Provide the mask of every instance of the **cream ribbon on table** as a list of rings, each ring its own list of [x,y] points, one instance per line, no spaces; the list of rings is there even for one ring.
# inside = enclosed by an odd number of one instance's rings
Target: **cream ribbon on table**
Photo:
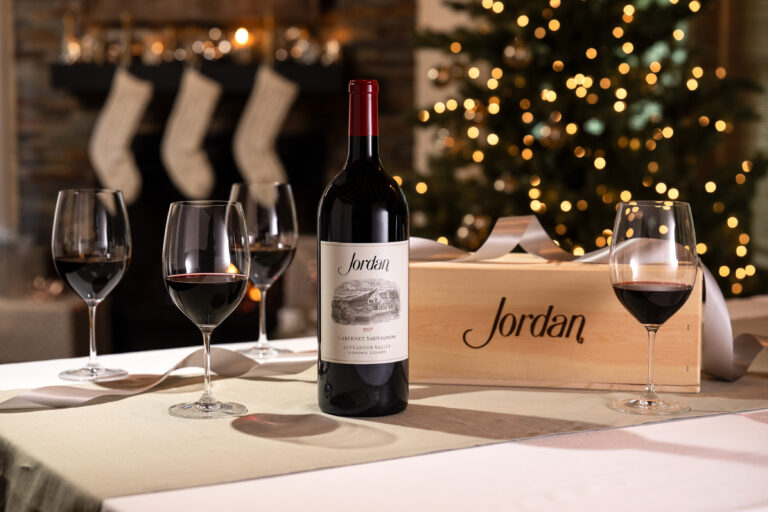
[[[416,237],[410,238],[410,257],[412,261],[438,261],[471,262],[494,259],[505,255],[519,246],[528,253],[553,261],[568,261],[590,263],[609,263],[609,249],[604,248],[576,257],[556,245],[543,228],[535,215],[500,217],[487,239],[477,251],[471,253],[427,239]],[[705,300],[702,324],[702,359],[704,371],[721,379],[733,381],[743,376],[763,346],[768,347],[768,336],[743,334],[734,339],[730,320],[724,298],[713,276],[704,265],[700,264],[704,277]]]
[[[0,410],[19,409],[61,408],[79,406],[100,398],[114,400],[131,396],[146,392],[161,384],[175,370],[192,367],[203,367],[203,349],[201,348],[188,355],[163,374],[144,386],[125,389],[102,388],[98,389],[69,386],[47,386],[23,392],[1,403]],[[211,371],[223,377],[267,377],[299,373],[316,363],[316,354],[312,352],[281,356],[266,362],[259,362],[235,351],[219,347],[211,347]],[[120,380],[110,381],[117,384]]]
[[[414,261],[440,261],[473,262],[498,258],[510,252],[519,246],[527,252],[552,261],[568,261],[590,263],[607,263],[609,255],[607,247],[576,258],[555,244],[535,216],[500,217],[486,241],[476,252],[470,253],[430,240],[416,237],[410,238],[410,259]],[[709,374],[727,380],[736,380],[743,376],[763,346],[768,347],[768,336],[744,334],[734,339],[724,298],[711,273],[701,264],[704,276],[705,292],[702,337],[703,369]],[[143,387],[127,389],[98,389],[67,386],[47,386],[24,392],[0,403],[0,410],[68,407],[84,405],[99,398],[118,399],[146,392],[163,382],[173,371],[183,368],[203,366],[203,350],[199,349],[181,360],[165,373]],[[316,362],[315,353],[298,354],[263,363],[255,361],[237,352],[218,347],[211,347],[211,370],[223,377],[261,377],[299,373]]]

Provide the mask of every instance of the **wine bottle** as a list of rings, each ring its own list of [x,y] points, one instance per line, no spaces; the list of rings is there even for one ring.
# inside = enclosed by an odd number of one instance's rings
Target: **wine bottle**
[[[318,397],[320,408],[327,413],[348,416],[379,416],[401,412],[408,404],[408,261],[409,253],[408,210],[405,198],[397,183],[383,170],[378,153],[378,83],[374,80],[352,80],[349,85],[349,150],[346,165],[325,190],[318,209],[318,261],[319,281],[318,304]]]

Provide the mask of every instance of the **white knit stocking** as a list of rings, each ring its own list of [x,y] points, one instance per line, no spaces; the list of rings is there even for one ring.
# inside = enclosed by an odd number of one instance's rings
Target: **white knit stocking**
[[[212,191],[215,181],[215,173],[202,147],[202,143],[221,92],[221,86],[215,81],[206,77],[193,68],[187,67],[182,77],[179,90],[166,126],[161,146],[161,157],[167,172],[174,185],[185,197],[193,199],[207,198]]]
[[[275,150],[275,141],[286,116],[299,91],[298,85],[282,76],[268,66],[261,66],[256,75],[254,85],[244,111],[237,126],[233,142],[233,151],[236,163],[243,178],[247,181],[286,181],[286,174],[282,164]]]
[[[110,91],[97,120],[89,142],[89,157],[100,182],[104,187],[121,190],[127,203],[133,203],[139,195],[141,187],[141,176],[130,149],[130,145],[140,121],[151,98],[153,86],[149,82],[136,78],[123,68],[118,68],[114,76]]]

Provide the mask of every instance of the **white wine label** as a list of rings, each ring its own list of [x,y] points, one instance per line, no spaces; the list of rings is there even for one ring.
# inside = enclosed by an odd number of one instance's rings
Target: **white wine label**
[[[320,248],[321,352],[321,360],[339,363],[360,364],[373,364],[400,361],[408,358],[408,276],[409,242],[353,244],[321,241]]]

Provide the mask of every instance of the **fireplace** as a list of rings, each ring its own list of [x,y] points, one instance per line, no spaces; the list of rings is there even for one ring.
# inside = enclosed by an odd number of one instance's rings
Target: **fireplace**
[[[243,180],[235,164],[232,149],[233,133],[259,66],[269,65],[299,86],[300,92],[277,137],[276,149],[296,196],[304,259],[288,271],[302,273],[291,281],[305,284],[305,290],[282,290],[283,278],[269,291],[268,328],[275,330],[279,308],[288,300],[307,308],[314,290],[306,255],[313,253],[316,206],[324,186],[342,166],[346,152],[346,82],[353,77],[377,78],[382,86],[381,107],[382,153],[394,174],[408,172],[411,164],[411,131],[405,116],[412,107],[414,6],[412,1],[382,0],[371,6],[349,1],[234,2],[221,6],[203,2],[170,2],[94,0],[78,2],[58,1],[44,3],[14,2],[18,107],[18,146],[20,165],[20,230],[39,247],[48,247],[55,198],[58,189],[100,186],[87,155],[88,141],[118,66],[153,84],[153,95],[130,146],[143,182],[139,198],[128,206],[135,252],[127,274],[113,293],[109,304],[113,351],[125,351],[198,344],[196,328],[172,305],[162,283],[160,260],[165,219],[169,202],[185,199],[170,180],[161,160],[160,145],[185,64],[193,66],[223,87],[202,147],[215,171],[215,184],[209,198],[227,199],[231,184]],[[258,42],[247,57],[219,54],[215,58],[181,62],[178,54],[147,61],[143,54],[153,51],[153,34],[185,34],[192,27],[207,34],[215,27],[236,46],[235,29],[244,26]],[[214,342],[255,339],[258,329],[256,306],[247,300],[216,332]],[[294,29],[311,44],[337,41],[339,53],[335,60],[323,60],[324,52],[311,61],[290,50]],[[111,54],[111,43],[124,27],[129,19],[134,48],[127,61]],[[105,48],[84,60],[83,35],[100,33]],[[45,277],[56,277],[51,264],[45,261]],[[81,46],[75,49],[67,44],[71,35]]]

